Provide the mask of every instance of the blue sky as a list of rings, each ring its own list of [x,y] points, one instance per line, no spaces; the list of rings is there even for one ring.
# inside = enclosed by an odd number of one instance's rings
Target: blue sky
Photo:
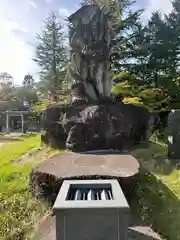
[[[79,8],[80,0],[0,0],[0,31],[1,35],[0,40],[0,72],[5,71],[11,74],[14,78],[15,84],[19,84],[22,82],[24,75],[30,72],[38,81],[38,66],[31,60],[34,56],[36,43],[36,33],[40,31],[40,30],[43,25],[43,21],[46,16],[53,10],[57,11],[62,19],[63,19]],[[172,8],[170,0],[137,0],[136,7],[145,8],[146,10],[142,18],[143,21],[146,21],[150,15],[152,11],[156,10],[160,10],[164,13],[168,13]]]

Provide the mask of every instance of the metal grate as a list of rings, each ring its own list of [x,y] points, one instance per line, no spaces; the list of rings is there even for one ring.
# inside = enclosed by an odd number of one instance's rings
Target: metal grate
[[[78,201],[83,200],[81,201],[88,200],[113,200],[112,190],[109,188],[104,188],[100,189],[96,188],[97,189],[88,188],[90,189],[85,189],[71,188],[69,191],[68,195],[66,200],[71,201]]]

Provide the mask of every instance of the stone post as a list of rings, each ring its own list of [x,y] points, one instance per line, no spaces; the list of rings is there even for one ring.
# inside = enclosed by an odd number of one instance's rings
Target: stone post
[[[177,110],[171,110],[171,111],[168,118],[168,157],[172,159],[180,159],[180,109],[175,109]]]
[[[9,130],[9,114],[7,110],[6,112],[6,131],[8,134]]]
[[[25,114],[21,113],[21,117],[22,127],[22,133],[24,133],[24,115]]]

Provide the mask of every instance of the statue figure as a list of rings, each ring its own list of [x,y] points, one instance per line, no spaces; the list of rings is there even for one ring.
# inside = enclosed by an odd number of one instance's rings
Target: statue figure
[[[111,87],[111,81],[108,75],[109,66],[110,46],[110,29],[108,28],[108,24],[107,17],[103,9],[101,9],[96,5],[88,5],[84,6],[68,18],[70,23],[69,28],[69,42],[71,49],[71,61],[70,72],[72,83],[72,85],[79,83],[81,83],[79,86],[84,88],[84,98],[86,98],[88,102],[97,101],[103,97],[109,96]]]

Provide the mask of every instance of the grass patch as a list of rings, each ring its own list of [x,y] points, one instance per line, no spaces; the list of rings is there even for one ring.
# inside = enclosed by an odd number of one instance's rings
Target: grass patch
[[[0,140],[1,142],[14,141],[19,141],[23,139],[17,138],[13,138],[1,135],[0,136]]]
[[[34,135],[24,136],[23,141],[16,141],[7,143],[0,148],[0,210],[0,239],[12,240],[28,239],[28,237],[31,232],[34,225],[41,217],[45,215],[48,208],[44,203],[37,201],[31,197],[31,195],[28,190],[29,173],[32,167],[37,162],[30,162],[23,164],[13,164],[13,160],[18,159],[22,155],[31,150],[40,148],[40,136],[32,134]],[[49,154],[53,154],[53,150],[46,150],[47,156]]]
[[[22,133],[21,135],[21,133],[18,135],[8,135],[3,133],[1,134],[0,135],[0,141],[21,141],[27,138],[32,137],[38,135],[33,133],[28,134],[24,134]]]
[[[33,166],[38,164],[53,156],[65,151],[66,150],[59,150],[57,149],[55,150],[49,147],[50,148],[36,148],[29,151],[28,152],[17,159],[11,162],[14,164],[30,164],[33,168]]]
[[[179,166],[172,162],[166,159],[167,151],[167,147],[158,144],[150,143],[149,148],[145,149],[140,149],[136,150],[132,153],[139,161],[141,165],[140,178],[139,176],[137,187],[133,196],[132,205],[133,207],[145,222],[152,224],[153,229],[159,232],[164,239],[171,240],[176,240],[180,239],[180,173]]]

